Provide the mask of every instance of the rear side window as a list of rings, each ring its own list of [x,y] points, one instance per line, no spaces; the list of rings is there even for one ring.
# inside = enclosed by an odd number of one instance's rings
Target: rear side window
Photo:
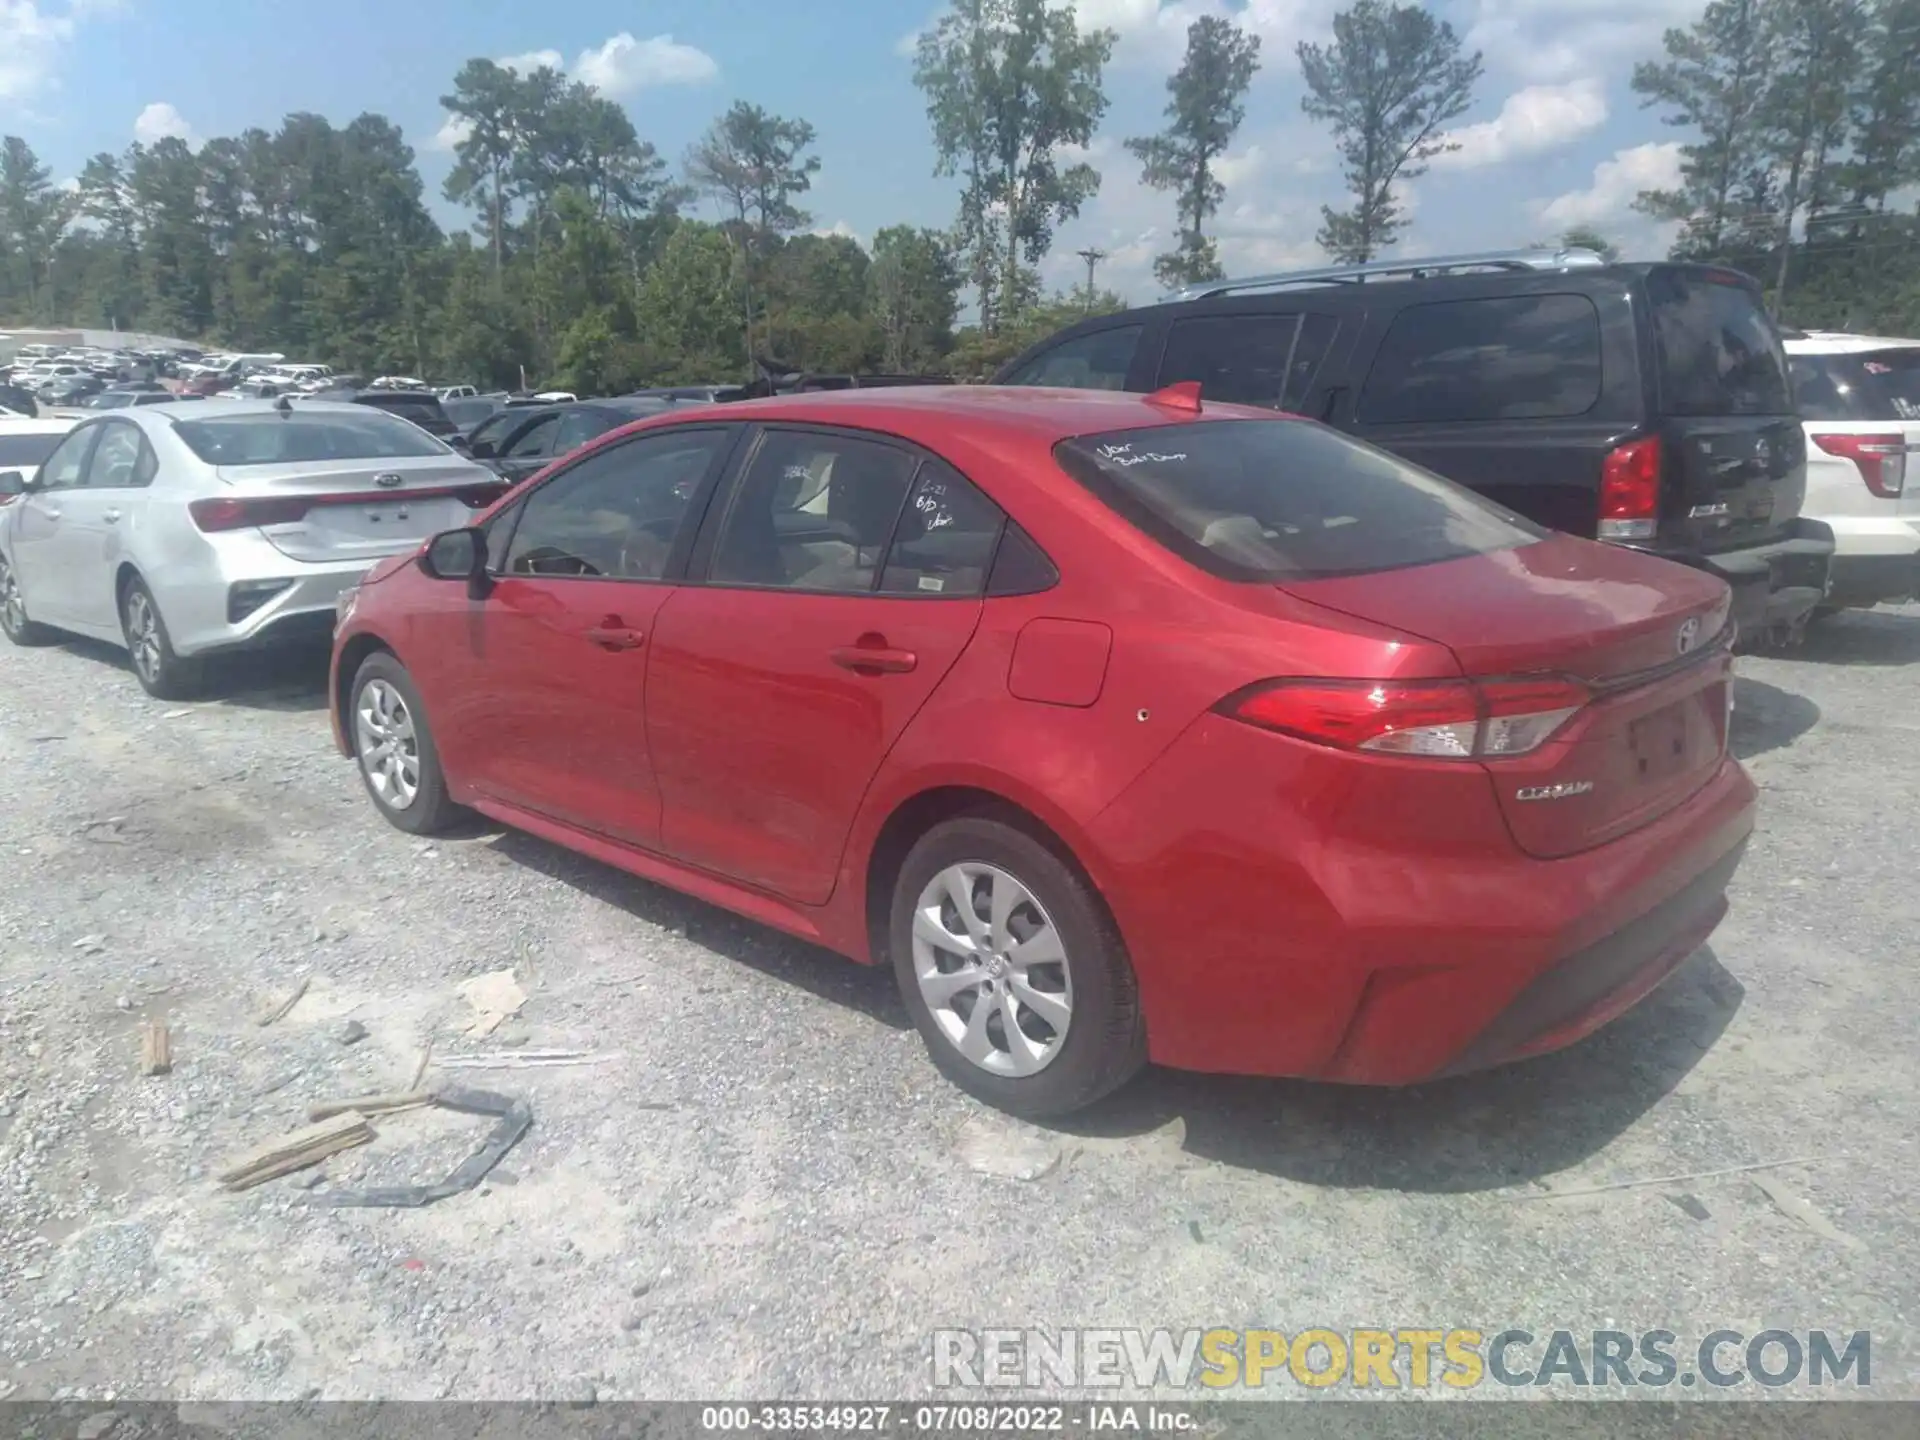
[[[1065,440],[1055,451],[1064,469],[1135,525],[1196,565],[1229,579],[1263,581],[1371,573],[1439,562],[1531,544],[1545,533],[1433,474],[1312,421],[1206,421]]]
[[[1157,383],[1161,386],[1196,380],[1205,399],[1286,409],[1301,407],[1339,326],[1333,316],[1263,314],[1195,318],[1178,321],[1171,327]]]
[[[419,427],[368,406],[357,413],[322,414],[297,410],[284,414],[200,418],[176,421],[176,432],[201,461],[220,466],[279,464],[330,460],[414,458],[449,454],[447,448]]]
[[[971,598],[983,594],[1005,517],[997,505],[951,467],[936,459],[921,464],[906,506],[896,526],[879,587],[882,592]]]
[[[768,430],[740,480],[711,564],[710,578],[716,583],[836,592],[870,591],[905,500],[916,463],[912,454],[894,447],[847,434]]]
[[[1123,390],[1143,328],[1136,324],[1095,331],[1072,339],[1034,357],[1009,374],[1004,383],[1023,386]]]
[[[1780,415],[1795,413],[1785,357],[1775,326],[1764,311],[1757,291],[1736,273],[1657,268],[1649,272],[1646,282],[1659,358],[1662,405],[1666,413],[1677,416]]]
[[[1600,321],[1593,303],[1584,295],[1551,294],[1437,302],[1407,307],[1396,316],[1380,346],[1359,401],[1357,419],[1374,424],[1532,419],[1578,416],[1592,408],[1602,393]]]

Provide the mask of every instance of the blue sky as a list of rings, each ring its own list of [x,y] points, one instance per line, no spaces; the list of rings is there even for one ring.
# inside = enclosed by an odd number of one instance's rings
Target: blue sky
[[[341,124],[367,109],[388,115],[414,143],[437,216],[450,227],[467,221],[437,193],[451,160],[439,98],[466,57],[558,64],[627,106],[639,131],[675,164],[702,129],[736,97],[814,123],[822,166],[807,202],[817,228],[869,238],[888,223],[947,224],[955,211],[956,182],[936,178],[922,99],[911,83],[911,35],[938,11],[936,0],[576,0],[545,6],[474,0],[0,0],[0,132],[23,134],[62,181],[78,173],[88,155],[171,133],[196,141],[311,109]],[[1635,255],[1663,248],[1666,235],[1629,210],[1635,192],[1672,181],[1679,135],[1639,108],[1627,85],[1634,60],[1656,54],[1662,28],[1691,21],[1704,0],[1443,0],[1432,6],[1486,56],[1476,108],[1461,121],[1461,148],[1408,190],[1415,219],[1402,253],[1437,253],[1528,243],[1574,223],[1593,223]],[[1121,35],[1107,79],[1112,105],[1089,156],[1105,179],[1099,197],[1061,232],[1045,276],[1062,287],[1083,273],[1072,251],[1091,244],[1110,252],[1100,278],[1138,300],[1152,297],[1151,256],[1170,245],[1172,197],[1143,188],[1122,139],[1156,130],[1187,25],[1199,13],[1228,13],[1263,39],[1262,62],[1227,166],[1228,201],[1215,223],[1227,269],[1239,274],[1314,263],[1319,203],[1338,196],[1337,164],[1327,132],[1301,115],[1296,42],[1326,38],[1336,0],[1078,0],[1081,23],[1110,26]]]

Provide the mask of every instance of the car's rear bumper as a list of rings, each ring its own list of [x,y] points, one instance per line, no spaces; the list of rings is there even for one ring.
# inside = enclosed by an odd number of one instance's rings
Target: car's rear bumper
[[[1825,603],[1835,607],[1861,607],[1910,598],[1920,593],[1920,517],[1882,516],[1824,516],[1835,534],[1836,550],[1833,561],[1830,592]]]
[[[1725,911],[1724,891],[1752,830],[1755,787],[1732,758],[1680,806],[1623,838],[1561,860],[1532,860],[1515,850],[1484,770],[1357,759],[1209,716],[1181,739],[1092,826],[1105,891],[1126,938],[1141,990],[1151,1058],[1177,1068],[1381,1084],[1406,1084],[1565,1046],[1626,1010],[1699,946]]]
[[[1833,529],[1823,521],[1802,517],[1793,521],[1786,536],[1762,546],[1695,557],[1673,556],[1725,579],[1733,591],[1732,616],[1741,635],[1756,635],[1777,627],[1796,625],[1827,600],[1836,545]]]
[[[323,640],[331,634],[338,595],[359,580],[381,557],[363,557],[321,564],[291,560],[257,531],[220,535],[192,567],[175,567],[158,597],[177,650],[184,656],[263,648],[290,641]]]

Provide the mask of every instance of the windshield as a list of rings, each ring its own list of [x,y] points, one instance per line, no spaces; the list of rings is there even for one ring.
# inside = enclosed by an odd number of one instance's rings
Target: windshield
[[[1786,415],[1794,413],[1785,357],[1776,329],[1764,310],[1757,290],[1738,273],[1658,267],[1648,273],[1647,283],[1659,353],[1664,412],[1676,416],[1749,415]]]
[[[452,452],[418,427],[370,407],[356,414],[276,413],[176,421],[176,432],[201,460],[223,466],[438,456]]]
[[[1203,422],[1082,437],[1063,442],[1055,451],[1063,468],[1135,525],[1193,563],[1226,578],[1263,581],[1366,573],[1434,563],[1529,544],[1543,536],[1536,527],[1431,473],[1314,422],[1276,419]]]

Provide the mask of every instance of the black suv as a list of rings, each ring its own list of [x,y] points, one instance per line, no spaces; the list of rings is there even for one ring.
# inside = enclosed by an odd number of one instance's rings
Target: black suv
[[[1750,277],[1722,268],[1670,263],[1608,264],[1593,252],[1562,250],[1396,262],[1221,282],[1159,305],[1085,320],[1031,348],[1002,369],[997,383],[1154,391],[1180,382],[1199,382],[1203,399],[1280,408],[1316,418],[1441,474],[1534,521],[1557,530],[1627,545],[1716,573],[1734,588],[1734,615],[1742,633],[1797,631],[1825,596],[1834,541],[1827,525],[1799,516],[1805,485],[1805,444],[1779,336]]]

